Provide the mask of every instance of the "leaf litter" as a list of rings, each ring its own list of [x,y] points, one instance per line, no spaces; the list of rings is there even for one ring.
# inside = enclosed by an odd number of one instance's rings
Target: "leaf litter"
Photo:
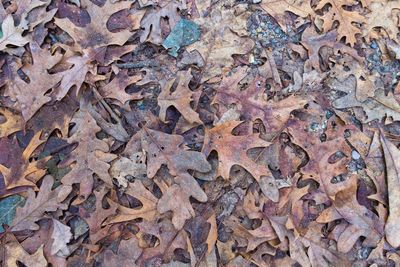
[[[399,27],[400,3],[396,0],[277,0],[246,1],[180,0],[70,0],[2,0],[0,6],[0,263],[4,266],[368,266],[399,266],[400,204],[400,50]]]

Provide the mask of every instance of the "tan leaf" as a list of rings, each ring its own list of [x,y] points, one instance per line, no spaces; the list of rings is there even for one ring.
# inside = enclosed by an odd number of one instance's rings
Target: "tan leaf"
[[[400,232],[400,193],[399,189],[400,185],[400,165],[399,167],[400,159],[400,150],[392,143],[386,139],[381,131],[380,138],[383,148],[386,167],[387,185],[388,189],[389,209],[389,215],[385,227],[385,231],[386,239],[390,245],[396,248],[400,246],[400,241],[398,237]]]
[[[261,3],[261,7],[269,14],[276,19],[280,26],[284,29],[286,29],[285,12],[291,12],[296,15],[304,18],[310,15],[314,15],[314,11],[312,9],[310,5],[310,0],[265,0]]]
[[[105,4],[101,7],[88,0],[82,0],[82,4],[86,9],[90,17],[90,23],[84,27],[78,27],[66,18],[63,19],[55,18],[55,24],[68,33],[83,49],[90,48],[94,49],[100,47],[114,44],[119,45],[123,45],[129,38],[133,34],[128,30],[123,30],[116,32],[110,32],[107,28],[107,21],[111,15],[121,10],[129,8],[132,3],[128,1],[122,1],[113,4],[110,0],[105,1]]]
[[[349,11],[343,7],[346,6],[352,6],[355,2],[352,0],[337,0],[333,1],[329,0],[322,0],[317,4],[316,10],[321,10],[326,4],[331,4],[331,7],[328,12],[321,16],[321,18],[324,22],[323,27],[324,32],[331,30],[335,21],[339,22],[337,30],[338,34],[337,41],[344,37],[346,41],[344,41],[352,46],[356,43],[356,35],[361,34],[361,30],[353,24],[357,23],[361,23],[360,24],[365,22],[365,18],[360,14],[356,11]]]
[[[191,78],[192,80],[191,70],[189,69],[188,71],[184,71],[178,72],[177,77],[167,82],[162,91],[157,98],[160,109],[159,114],[160,118],[164,123],[166,120],[166,111],[170,106],[174,106],[181,114],[190,124],[198,123],[200,124],[202,123],[200,119],[198,114],[191,108],[191,102],[193,102],[193,92],[188,88]],[[178,82],[176,89],[172,93],[171,91],[175,82]]]
[[[14,21],[13,17],[10,13],[4,20],[2,23],[2,29],[3,35],[1,39],[0,37],[0,51],[2,51],[6,50],[8,45],[12,45],[21,47],[22,46],[23,46],[29,42],[29,38],[25,37],[22,36],[23,30],[23,29],[14,26]]]
[[[12,112],[8,109],[3,107],[0,107],[0,138],[11,134],[22,129],[23,125],[23,120],[20,114],[15,114],[17,113]]]
[[[47,102],[51,101],[51,97],[47,95],[48,90],[52,89],[63,77],[59,74],[49,74],[48,71],[50,69],[59,62],[61,58],[61,54],[59,54],[52,56],[48,49],[41,49],[37,43],[31,41],[30,46],[33,62],[33,63],[22,68],[22,71],[26,74],[29,79],[29,83],[21,79],[19,75],[15,75],[15,79],[10,82],[9,94],[18,101],[24,120],[27,121]]]
[[[125,92],[126,87],[137,82],[141,80],[141,75],[128,76],[127,71],[122,69],[113,79],[113,80],[104,86],[99,88],[99,92],[104,98],[108,98],[115,99],[124,104],[128,101],[133,100],[138,100],[143,98],[142,93],[129,94]]]
[[[39,248],[34,254],[30,254],[26,252],[20,244],[16,242],[10,242],[5,245],[5,262],[5,266],[10,267],[19,267],[18,261],[22,263],[26,266],[37,267],[47,267],[47,262],[44,256],[43,251],[43,245],[39,247]]]
[[[118,214],[114,217],[108,220],[107,223],[116,223],[120,222],[129,221],[139,218],[149,221],[153,221],[157,214],[157,207],[158,199],[144,186],[140,180],[135,180],[135,182],[129,184],[125,192],[128,195],[133,197],[137,199],[141,202],[142,206],[139,208],[128,208],[119,204],[115,203],[115,206],[118,206]],[[108,200],[112,203],[114,201]]]
[[[68,161],[63,164],[66,165],[73,164],[72,170],[62,178],[61,182],[65,185],[70,186],[77,183],[80,184],[79,198],[75,200],[76,205],[82,202],[91,194],[93,187],[93,174],[97,174],[102,180],[110,186],[112,186],[112,179],[108,172],[110,166],[109,162],[118,157],[114,154],[108,153],[109,149],[109,145],[103,140],[98,139],[96,136],[96,132],[100,131],[100,127],[96,123],[96,122],[85,107],[81,106],[81,109],[76,113],[71,122],[75,123],[76,131],[73,135],[68,138],[69,144],[78,143],[77,147],[70,153]]]
[[[253,121],[260,119],[264,124],[268,132],[275,132],[281,130],[289,118],[292,111],[303,107],[307,102],[307,100],[301,97],[295,96],[290,96],[279,101],[268,100],[263,88],[265,88],[266,81],[263,77],[258,77],[244,90],[239,90],[239,83],[246,75],[246,68],[239,68],[236,73],[229,77],[224,77],[217,91],[212,103],[214,105],[218,104],[217,109],[218,107],[217,115],[223,114],[234,105],[244,118]]]
[[[206,63],[205,70],[202,77],[202,81],[206,81],[227,71],[232,65],[234,61],[233,60],[232,55],[241,55],[246,54],[251,51],[254,46],[254,41],[245,36],[241,36],[242,30],[250,14],[249,12],[239,15],[235,15],[232,9],[226,9],[223,7],[216,8],[215,5],[211,10],[211,12],[204,12],[200,18],[194,21],[203,26],[205,33],[200,40],[193,44],[188,46],[187,49],[190,52],[196,50],[200,53],[203,59]]]
[[[59,221],[53,219],[53,231],[51,237],[53,240],[53,242],[51,246],[51,253],[52,255],[59,254],[59,252],[62,256],[64,254],[69,255],[69,250],[67,245],[69,241],[70,241],[72,237],[71,228],[63,224]]]
[[[48,175],[43,179],[39,192],[36,196],[35,193],[32,189],[29,189],[27,193],[27,198],[24,207],[18,207],[16,211],[16,215],[10,228],[14,231],[19,231],[28,229],[31,230],[38,230],[39,226],[35,222],[42,219],[45,212],[52,212],[61,209],[61,210],[66,209],[69,205],[61,203],[62,199],[60,199],[60,192],[62,189],[62,185],[52,191],[52,188],[54,181],[52,176]]]
[[[397,1],[388,1],[375,1],[368,5],[368,9],[372,12],[366,14],[366,27],[363,33],[364,36],[370,37],[373,29],[378,28],[383,28],[386,32],[389,37],[394,40],[397,40],[397,34],[399,33],[397,21],[398,21],[398,17],[393,14],[400,11],[400,3]]]

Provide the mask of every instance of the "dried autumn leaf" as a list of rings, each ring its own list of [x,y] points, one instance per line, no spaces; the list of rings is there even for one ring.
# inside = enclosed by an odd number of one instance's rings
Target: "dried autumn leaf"
[[[19,148],[16,138],[10,139],[4,138],[0,140],[0,146],[3,151],[10,151],[5,159],[0,161],[0,171],[4,178],[4,184],[6,189],[11,189],[22,186],[36,187],[35,183],[45,175],[46,171],[42,165],[49,159],[48,157],[37,160],[30,161],[31,154],[46,140],[40,140],[41,131],[34,135],[25,149]]]
[[[307,100],[297,96],[292,96],[278,101],[268,100],[264,92],[265,79],[258,77],[244,90],[240,90],[238,84],[246,75],[246,69],[240,68],[236,73],[229,77],[224,77],[212,103],[214,105],[218,104],[218,113],[221,114],[225,113],[230,107],[235,106],[246,119],[253,121],[261,119],[269,132],[279,131],[285,124],[289,118],[292,111],[303,107],[307,102]]]
[[[70,241],[72,237],[71,228],[63,224],[59,221],[53,219],[53,231],[51,237],[53,240],[53,242],[51,246],[51,254],[54,255],[60,252],[60,253],[67,254],[69,250],[67,245],[69,241]]]
[[[382,221],[378,219],[377,215],[358,203],[357,196],[357,179],[351,179],[347,188],[337,193],[331,206],[324,210],[316,220],[319,223],[326,223],[343,218],[343,219],[350,224],[341,232],[337,241],[338,249],[341,252],[346,253],[351,250],[355,243],[359,238],[361,236],[365,237],[364,244],[367,246],[377,246],[383,235],[383,226]]]
[[[320,59],[319,53],[321,48],[325,46],[333,48],[335,53],[342,52],[340,53],[345,53],[353,57],[357,61],[361,62],[364,60],[358,55],[356,50],[336,41],[338,34],[336,30],[333,30],[322,35],[317,34],[313,27],[309,27],[303,32],[301,44],[306,48],[308,52],[309,58],[305,63],[305,69],[310,70],[313,68],[320,72],[322,72],[320,65]]]
[[[73,55],[65,60],[73,67],[63,72],[62,73],[63,77],[62,78],[61,83],[56,94],[56,99],[60,100],[66,96],[71,87],[76,86],[77,90],[77,96],[80,91],[80,89],[85,80],[87,73],[96,74],[95,65],[91,63],[91,62],[96,54],[96,50],[84,50],[82,55]]]
[[[39,248],[34,254],[30,254],[26,252],[22,246],[17,242],[12,242],[5,244],[5,253],[4,258],[5,258],[4,262],[5,266],[12,267],[16,267],[20,265],[17,263],[22,263],[26,266],[39,267],[44,267],[48,266],[48,265],[43,253],[43,245],[39,247]]]
[[[374,1],[367,7],[371,12],[366,15],[366,27],[363,33],[363,35],[369,38],[374,28],[380,28],[384,29],[389,37],[394,40],[397,40],[397,36],[399,32],[398,27],[398,18],[392,13],[395,13],[395,10],[400,11],[400,3],[397,1]]]
[[[62,196],[60,194],[63,189],[62,186],[60,186],[52,191],[52,188],[54,181],[52,176],[48,175],[43,179],[39,192],[36,196],[35,193],[32,189],[29,189],[27,193],[27,198],[24,207],[18,207],[16,211],[16,215],[10,228],[14,231],[19,231],[28,229],[31,230],[38,230],[39,226],[35,223],[39,220],[42,219],[45,212],[52,212],[61,209],[61,210],[65,209],[69,206],[60,202],[64,200],[59,198]]]
[[[105,1],[104,5],[100,7],[88,0],[82,0],[82,4],[86,9],[90,17],[90,23],[84,27],[78,27],[72,22],[66,18],[63,19],[55,18],[55,24],[65,31],[79,44],[82,49],[90,48],[94,49],[100,47],[114,44],[119,45],[123,45],[129,38],[133,34],[128,30],[123,30],[116,32],[110,32],[107,27],[107,22],[111,15],[117,12],[130,7],[132,3],[128,1],[124,1],[113,3],[109,0]]]
[[[144,186],[140,180],[135,180],[135,182],[129,184],[125,192],[128,195],[133,197],[137,199],[141,202],[142,206],[139,208],[128,208],[124,206],[114,203],[118,207],[118,214],[114,217],[108,220],[107,219],[107,223],[116,223],[120,222],[129,221],[139,218],[149,221],[153,221],[157,214],[157,207],[158,199]],[[113,203],[110,199],[109,202]]]
[[[17,100],[25,121],[27,121],[47,102],[51,101],[51,97],[48,95],[48,91],[54,87],[62,78],[61,74],[49,74],[48,71],[50,69],[59,62],[61,58],[60,54],[52,56],[47,49],[41,49],[37,43],[31,41],[30,47],[33,63],[22,68],[22,70],[26,75],[30,82],[27,82],[18,75],[11,81],[8,94]]]
[[[321,16],[321,18],[323,21],[323,30],[326,32],[332,29],[335,21],[339,23],[337,30],[338,34],[337,40],[343,39],[341,38],[344,37],[346,41],[344,41],[352,46],[356,43],[356,35],[361,34],[361,30],[357,27],[353,25],[357,23],[361,24],[365,22],[365,18],[361,14],[356,11],[350,11],[344,8],[346,7],[351,7],[355,2],[351,0],[338,0],[334,1],[328,0],[322,0],[317,4],[316,10],[322,9],[325,5],[330,4],[331,6],[328,12]]]
[[[357,100],[356,96],[355,81],[354,77],[350,77],[342,83],[336,80],[334,80],[328,85],[333,89],[347,93],[348,94],[338,99],[333,102],[333,106],[338,109],[345,108],[361,107],[366,114],[366,118],[359,117],[360,120],[365,123],[388,116],[393,118],[393,120],[400,120],[400,105],[394,97],[393,93],[389,92],[386,96],[383,89],[379,89],[375,90],[373,97],[370,97],[366,100],[362,102]]]
[[[283,29],[286,29],[285,12],[291,12],[296,15],[304,18],[311,15],[312,16],[315,14],[310,4],[310,0],[265,0],[261,3],[261,7],[269,14],[276,19],[276,20]]]
[[[168,21],[170,29],[173,29],[178,22],[181,18],[178,10],[186,9],[185,1],[174,0],[170,1],[161,2],[160,5],[161,7],[159,9],[153,10],[147,13],[141,21],[141,26],[145,30],[141,33],[140,40],[142,42],[148,41],[154,44],[161,45],[163,41],[162,34],[161,22],[162,18],[168,17]]]
[[[201,18],[194,20],[197,23],[201,25],[205,28],[205,34],[201,36],[199,41],[187,47],[188,52],[196,50],[200,53],[203,59],[207,64],[203,73],[202,81],[206,81],[216,76],[224,73],[234,62],[232,55],[244,55],[251,51],[254,46],[254,41],[247,37],[240,34],[241,33],[242,25],[246,25],[246,21],[250,14],[246,12],[240,16],[236,16],[231,9],[218,8],[214,8],[209,12],[203,12]]]
[[[89,213],[82,208],[82,205],[80,208],[80,212],[81,216],[87,223],[89,227],[90,231],[90,240],[92,244],[95,244],[106,236],[107,236],[111,225],[107,225],[102,227],[104,221],[109,217],[110,217],[116,213],[117,207],[116,203],[110,202],[109,205],[110,207],[106,209],[103,206],[103,199],[109,190],[105,186],[101,186],[93,191],[96,199],[95,205],[95,209],[93,212]]]
[[[191,196],[201,202],[207,201],[207,196],[198,184],[196,180],[188,173],[188,170],[193,170],[201,172],[209,172],[211,168],[205,157],[202,153],[194,151],[190,151],[183,147],[183,137],[178,135],[171,135],[146,128],[143,128],[141,132],[141,143],[142,147],[147,153],[147,176],[152,179],[163,164],[167,166],[171,175],[175,176],[174,180],[176,184],[168,188],[164,194],[157,207],[159,212],[163,213],[169,210],[174,211],[173,219],[174,225],[177,229],[181,229],[185,220],[195,215],[190,203],[189,198]],[[175,198],[179,198],[182,202],[177,202]]]
[[[112,250],[108,249],[104,252],[104,264],[107,266],[128,266],[135,267],[139,265],[134,264],[141,254],[143,249],[139,247],[138,240],[134,237],[127,240],[121,240],[118,247],[118,253],[114,253]]]
[[[400,247],[400,241],[398,237],[400,232],[400,222],[399,224],[400,216],[400,193],[399,189],[400,183],[399,179],[400,177],[400,168],[399,164],[400,160],[400,150],[392,143],[386,139],[382,132],[380,135],[380,140],[383,148],[385,161],[386,165],[386,171],[388,191],[389,207],[389,215],[386,222],[385,229],[386,241],[395,248]]]
[[[110,165],[109,163],[117,157],[115,154],[108,153],[109,149],[109,145],[103,140],[98,139],[96,136],[96,132],[100,131],[100,127],[96,123],[96,122],[87,109],[83,105],[81,108],[75,115],[71,122],[75,123],[76,131],[73,135],[68,138],[69,144],[78,143],[76,149],[69,154],[69,159],[64,164],[64,166],[71,164],[73,164],[72,170],[62,178],[61,182],[72,189],[72,185],[77,183],[80,184],[79,198],[74,203],[81,203],[91,194],[93,187],[93,174],[97,174],[100,178],[110,186],[112,186],[112,179],[108,172]]]
[[[0,39],[0,51],[4,51],[6,50],[8,45],[12,45],[21,47],[22,46],[23,46],[29,42],[29,38],[25,37],[22,36],[23,30],[17,26],[18,27],[14,26],[14,21],[13,17],[10,13],[4,20],[2,23],[1,27],[3,35]]]
[[[23,120],[20,114],[15,114],[17,113],[12,112],[8,109],[3,107],[0,107],[0,138],[7,136],[17,131],[21,130],[23,126],[22,121],[23,123]]]
[[[232,132],[242,121],[229,121],[206,130],[203,149],[202,152],[208,156],[213,150],[217,151],[219,164],[218,165],[217,176],[222,176],[225,180],[229,179],[231,169],[234,165],[238,165],[242,167],[252,175],[259,184],[264,194],[275,202],[278,201],[279,194],[274,183],[271,182],[267,183],[262,182],[264,176],[272,177],[272,175],[267,167],[256,163],[246,154],[249,149],[260,147],[268,147],[270,143],[260,138],[257,134],[237,135],[233,135]]]
[[[190,103],[194,101],[193,97],[194,93],[189,88],[189,83],[193,76],[191,74],[191,70],[178,72],[177,77],[167,82],[158,97],[157,100],[160,107],[159,116],[162,122],[166,122],[166,112],[169,107],[174,106],[181,114],[190,124],[198,123],[200,124],[202,123],[200,119],[198,114],[193,110]],[[172,93],[171,91],[175,82],[178,82],[176,89]]]
[[[103,98],[108,98],[115,99],[124,104],[128,101],[133,100],[138,100],[143,98],[142,93],[129,94],[125,92],[126,87],[137,82],[141,80],[141,76],[139,75],[129,76],[126,70],[122,70],[113,78],[111,82],[110,82],[104,86],[99,88],[99,92]]]

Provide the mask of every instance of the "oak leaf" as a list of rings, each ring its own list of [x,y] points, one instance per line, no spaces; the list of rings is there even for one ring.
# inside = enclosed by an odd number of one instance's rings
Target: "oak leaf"
[[[135,267],[139,265],[134,264],[141,254],[143,250],[139,245],[137,239],[134,237],[127,240],[121,240],[118,246],[118,252],[114,253],[112,250],[108,249],[104,252],[104,264],[107,266],[128,266]]]
[[[176,135],[171,135],[146,128],[143,128],[141,132],[141,143],[142,147],[147,153],[147,174],[149,178],[153,178],[162,165],[166,165],[168,167],[170,174],[174,176],[175,184],[169,187],[160,200],[157,209],[161,214],[169,210],[173,210],[173,220],[174,226],[178,229],[182,228],[185,220],[195,215],[190,203],[189,198],[191,196],[201,202],[207,201],[207,196],[198,184],[196,180],[188,173],[189,169],[201,172],[209,172],[211,168],[205,157],[202,153],[195,151],[190,151],[183,147],[184,140],[182,136]],[[177,197],[181,202],[176,201]]]
[[[265,183],[263,181],[263,176],[273,177],[271,173],[267,167],[256,163],[247,155],[247,151],[253,148],[262,147],[268,147],[270,143],[260,138],[258,134],[234,135],[233,136],[232,131],[243,122],[240,121],[229,121],[206,130],[204,140],[204,144],[202,152],[207,156],[214,150],[218,153],[218,165],[217,176],[222,176],[225,180],[229,179],[231,168],[235,165],[239,165],[249,172],[259,184],[264,194],[272,200],[276,202],[279,196],[276,186],[272,181]]]
[[[369,97],[364,101],[359,101],[356,96],[355,81],[354,77],[350,77],[343,82],[340,82],[336,80],[332,80],[332,82],[328,85],[333,89],[347,93],[348,94],[336,100],[332,103],[334,107],[338,109],[345,108],[361,107],[365,113],[365,117],[358,117],[358,119],[365,123],[387,116],[391,117],[395,120],[400,120],[400,105],[394,97],[393,93],[389,92],[386,96],[383,89],[379,89],[375,90],[373,97]]]
[[[144,42],[148,41],[154,44],[161,45],[163,41],[162,34],[161,26],[161,22],[162,18],[168,17],[168,21],[170,29],[173,29],[178,22],[181,18],[178,10],[182,10],[186,9],[185,1],[174,0],[170,1],[161,2],[161,8],[157,10],[153,10],[147,13],[141,21],[141,27],[145,29],[140,36],[140,41]]]
[[[325,46],[333,48],[334,52],[337,54],[338,52],[345,53],[351,56],[356,60],[360,62],[364,60],[358,55],[356,50],[336,41],[338,34],[336,30],[330,31],[322,35],[317,34],[313,27],[309,27],[303,32],[301,44],[307,49],[309,57],[305,64],[305,69],[310,70],[313,68],[320,72],[322,72],[320,65],[319,52],[321,48]]]
[[[217,91],[212,103],[214,105],[218,104],[218,115],[226,112],[230,107],[235,106],[238,111],[247,119],[253,121],[261,119],[268,131],[274,132],[280,130],[285,124],[289,118],[292,111],[303,107],[307,103],[306,99],[296,96],[292,96],[278,101],[268,100],[266,95],[263,90],[266,80],[258,76],[245,90],[240,90],[238,84],[246,75],[246,69],[242,68],[239,68],[236,73],[229,77],[225,77]]]
[[[72,237],[71,228],[61,223],[60,221],[53,219],[53,229],[51,237],[53,240],[53,242],[51,246],[51,253],[52,255],[60,253],[61,254],[68,254],[69,250],[67,245],[69,241],[70,241]]]
[[[9,94],[18,101],[24,120],[27,121],[47,102],[51,101],[51,97],[47,95],[48,90],[52,89],[62,78],[61,74],[49,74],[48,71],[50,69],[59,62],[61,58],[60,54],[53,56],[49,53],[48,49],[41,49],[37,43],[31,41],[30,47],[33,63],[22,68],[22,70],[26,75],[30,82],[26,82],[17,75],[15,77],[11,82],[10,80]]]
[[[369,37],[374,28],[382,28],[392,40],[397,40],[397,36],[399,32],[397,22],[399,18],[392,13],[400,12],[400,3],[397,1],[373,1],[368,7],[371,12],[366,15],[366,27],[362,35]]]
[[[89,214],[81,205],[80,208],[80,214],[82,218],[86,221],[90,229],[89,233],[91,243],[95,244],[102,239],[108,235],[111,225],[107,225],[103,227],[103,222],[109,217],[115,214],[117,209],[117,205],[113,202],[109,202],[109,208],[103,208],[103,200],[106,194],[108,193],[109,189],[105,188],[107,187],[103,185],[92,191],[96,199],[95,206],[95,210]]]
[[[52,188],[54,181],[52,176],[48,175],[43,179],[39,192],[35,197],[35,192],[30,188],[27,193],[27,198],[24,207],[18,207],[16,211],[16,215],[10,228],[14,231],[19,231],[27,229],[32,230],[38,230],[39,226],[35,223],[39,220],[42,219],[45,212],[52,212],[61,209],[61,210],[65,209],[69,206],[60,202],[64,200],[60,194],[60,192],[63,190],[62,185],[52,191]]]
[[[380,135],[380,139],[383,149],[386,166],[387,185],[388,189],[389,211],[389,215],[386,222],[385,229],[386,240],[387,240],[389,244],[396,248],[400,246],[400,241],[398,237],[400,232],[400,226],[399,222],[400,218],[400,193],[399,189],[400,183],[400,168],[399,164],[400,160],[400,150],[392,143],[381,133]]]
[[[118,32],[110,32],[107,27],[107,22],[111,15],[121,10],[129,8],[132,3],[128,1],[124,1],[113,3],[109,0],[105,1],[104,5],[101,7],[88,0],[82,0],[82,6],[85,6],[90,18],[90,23],[84,27],[78,27],[72,22],[66,18],[63,19],[55,18],[55,24],[68,33],[79,45],[83,49],[90,48],[94,49],[100,47],[114,44],[119,45],[123,45],[129,38],[133,34],[128,30],[122,30]]]
[[[126,93],[125,89],[130,85],[135,83],[141,80],[141,76],[139,75],[130,76],[127,74],[127,70],[122,70],[108,83],[106,85],[99,88],[99,92],[103,98],[117,99],[120,103],[124,104],[128,101],[133,100],[138,100],[144,98],[140,93],[130,94]]]
[[[361,236],[365,237],[364,243],[368,246],[377,246],[383,235],[383,225],[382,221],[378,219],[377,215],[358,203],[357,196],[357,179],[351,179],[349,187],[337,193],[333,201],[332,205],[323,211],[316,220],[319,223],[327,223],[335,220],[342,219],[346,220],[349,224],[340,234],[338,240],[338,250],[341,252],[346,253],[351,250],[357,240]]]
[[[7,136],[13,133],[22,129],[23,125],[23,120],[20,114],[18,114],[15,112],[13,112],[8,109],[4,107],[0,107],[0,120],[1,118],[0,125],[0,138]]]
[[[202,123],[198,115],[192,108],[190,103],[194,101],[193,97],[194,93],[189,88],[189,84],[192,77],[190,68],[188,71],[184,71],[178,72],[177,77],[167,82],[158,97],[157,100],[160,107],[159,116],[162,122],[166,122],[166,112],[169,107],[174,106],[181,114],[190,124],[198,123]],[[172,93],[171,91],[175,82],[178,83],[176,88]]]
[[[189,52],[196,50],[200,53],[203,59],[206,63],[205,70],[202,77],[202,81],[206,81],[227,71],[227,69],[231,67],[234,62],[232,55],[244,55],[251,51],[254,46],[254,41],[249,38],[249,37],[241,35],[243,26],[245,26],[250,13],[246,12],[240,15],[235,15],[232,10],[221,8],[214,8],[209,12],[202,13],[202,17],[193,21],[205,27],[204,28],[205,34],[195,43],[186,47]]]
[[[39,247],[39,248],[34,254],[30,254],[24,250],[24,248],[17,242],[10,242],[5,245],[5,258],[4,262],[5,266],[12,267],[16,267],[20,265],[17,263],[22,263],[26,266],[39,267],[45,267],[48,265],[43,253],[43,245]]]
[[[21,47],[28,43],[30,41],[28,37],[23,37],[22,34],[24,30],[18,27],[14,26],[14,21],[13,17],[10,13],[4,20],[2,23],[2,30],[3,34],[1,38],[0,39],[0,51],[6,51],[8,45],[12,45]]]
[[[135,182],[129,184],[125,192],[128,195],[133,197],[137,199],[141,202],[142,206],[139,208],[128,208],[119,204],[115,203],[115,206],[118,206],[118,214],[114,217],[107,220],[107,223],[116,223],[120,222],[129,221],[139,218],[143,219],[147,221],[153,221],[157,215],[157,207],[158,199],[144,186],[140,180],[135,180]],[[114,203],[110,199],[109,202]]]
[[[361,24],[365,22],[365,18],[361,14],[356,11],[348,11],[344,6],[351,7],[355,2],[351,0],[338,0],[334,1],[328,0],[322,0],[317,4],[316,10],[322,9],[325,5],[330,4],[331,6],[328,12],[321,16],[321,18],[324,22],[322,27],[323,27],[324,32],[331,30],[335,21],[339,23],[337,30],[338,33],[337,40],[341,40],[343,36],[345,38],[345,42],[353,46],[356,42],[356,35],[361,34],[361,30],[352,24],[358,23]]]
[[[0,159],[0,171],[4,178],[4,184],[7,190],[22,186],[36,187],[35,183],[45,175],[46,171],[42,165],[50,158],[46,157],[35,161],[30,161],[31,154],[46,140],[40,140],[41,131],[34,135],[25,149],[19,148],[16,137],[11,139],[5,138],[1,139],[0,144],[2,151],[8,151],[9,153],[5,155],[4,160]]]
[[[81,109],[76,113],[71,122],[77,124],[74,126],[76,130],[73,135],[68,138],[69,144],[78,143],[77,147],[70,153],[68,160],[62,164],[65,166],[70,164],[74,164],[72,170],[62,178],[61,182],[72,189],[72,185],[78,183],[80,186],[79,198],[74,201],[78,204],[82,202],[91,194],[93,187],[93,174],[97,174],[102,180],[110,186],[112,186],[112,179],[108,172],[110,166],[110,162],[117,157],[115,154],[108,153],[109,149],[109,145],[103,140],[98,139],[96,136],[96,132],[100,131],[100,127],[96,123],[94,119],[90,114],[87,107],[81,106]]]
[[[274,17],[280,26],[284,29],[286,29],[286,22],[284,16],[285,12],[291,12],[296,15],[304,18],[311,15],[312,16],[314,15],[314,11],[311,7],[309,0],[265,0],[261,3],[261,7],[269,14]]]

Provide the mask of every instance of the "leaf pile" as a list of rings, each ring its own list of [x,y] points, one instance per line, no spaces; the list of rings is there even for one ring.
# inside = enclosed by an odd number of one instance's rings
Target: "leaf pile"
[[[5,266],[348,266],[400,266],[400,30],[400,2],[396,0],[264,0],[260,1],[166,0],[2,0],[0,7],[0,265]]]

